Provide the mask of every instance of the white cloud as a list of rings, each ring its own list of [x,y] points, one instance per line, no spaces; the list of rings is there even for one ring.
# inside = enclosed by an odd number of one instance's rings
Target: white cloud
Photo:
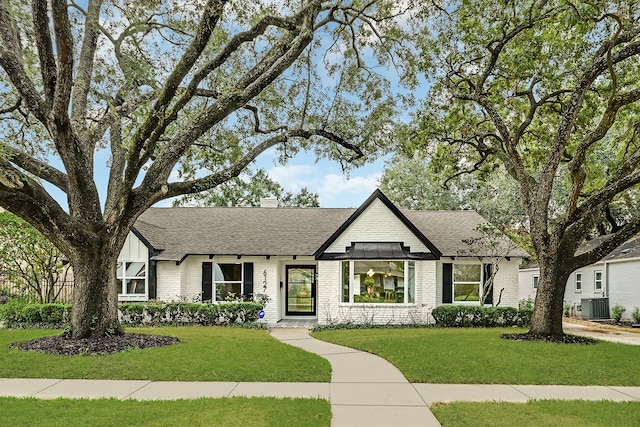
[[[367,174],[363,171],[359,171],[364,175],[357,175],[357,171],[352,172],[351,177],[325,170],[317,165],[285,165],[271,168],[267,172],[270,177],[277,182],[287,191],[296,192],[305,187],[319,195],[320,207],[357,207],[378,187],[381,174],[377,172]]]
[[[315,192],[322,178],[319,169],[309,165],[284,165],[282,166],[276,166],[268,170],[267,173],[269,177],[277,182],[287,191],[296,192],[305,187]]]
[[[324,176],[322,186],[315,192],[319,192],[320,205],[324,207],[358,207],[379,185],[380,173],[376,173],[364,176],[353,176],[348,178],[343,175],[331,174]]]

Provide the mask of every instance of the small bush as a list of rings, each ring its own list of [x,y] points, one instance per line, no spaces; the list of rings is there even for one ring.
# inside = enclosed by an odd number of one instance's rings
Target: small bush
[[[433,309],[432,314],[436,322],[436,326],[451,327],[509,327],[513,326],[526,327],[530,325],[533,309],[527,308],[518,309],[511,307],[486,307],[459,305],[443,305]]]
[[[640,324],[640,308],[635,306],[631,314],[632,319],[635,324]]]
[[[619,304],[617,304],[612,307],[612,316],[613,320],[617,323],[619,323],[621,319],[623,314],[626,310],[626,308]]]

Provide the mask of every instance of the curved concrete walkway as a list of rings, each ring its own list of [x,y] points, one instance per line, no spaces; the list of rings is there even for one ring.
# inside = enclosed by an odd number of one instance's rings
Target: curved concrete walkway
[[[275,338],[326,358],[331,363],[332,373],[329,398],[333,412],[332,427],[351,426],[401,426],[405,427],[418,426],[441,426],[429,409],[427,403],[413,385],[409,383],[397,368],[385,360],[375,355],[350,348],[321,341],[310,337],[308,329],[272,329],[271,333]]]

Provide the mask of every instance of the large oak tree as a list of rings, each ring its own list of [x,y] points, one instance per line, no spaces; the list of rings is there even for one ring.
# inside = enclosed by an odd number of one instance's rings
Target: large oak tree
[[[314,150],[319,155],[347,162],[373,151],[389,130],[383,126],[393,107],[386,80],[364,64],[382,64],[391,57],[391,44],[401,36],[393,22],[393,2],[320,0],[258,2],[211,0],[158,1],[100,0],[42,0],[22,1],[0,0],[0,189],[0,205],[28,221],[64,252],[73,267],[75,278],[71,337],[102,336],[106,333],[123,333],[117,317],[116,259],[131,227],[146,208],[163,200],[212,188],[234,177],[266,149],[276,146],[283,159],[302,149]],[[57,199],[54,190],[66,195],[66,202]],[[104,186],[99,174],[105,173]]]
[[[519,2],[503,1],[459,2],[444,11],[437,25],[438,35],[425,43],[425,63],[438,77],[418,118],[412,140],[433,155],[432,162],[440,162],[440,171],[448,176],[477,171],[489,171],[500,163],[518,183],[521,201],[530,222],[530,233],[540,267],[540,279],[530,333],[563,336],[562,321],[563,296],[570,272],[600,259],[640,230],[640,210],[628,209],[616,218],[612,206],[624,200],[636,206],[640,169],[640,14],[639,4],[634,1],[581,2],[528,0]],[[602,222],[611,223],[606,236],[585,253],[577,250]],[[552,198],[553,192],[566,195],[560,200]]]

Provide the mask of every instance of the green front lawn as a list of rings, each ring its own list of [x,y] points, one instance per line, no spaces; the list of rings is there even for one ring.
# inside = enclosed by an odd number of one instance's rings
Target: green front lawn
[[[640,370],[636,367],[640,357],[640,346],[635,346],[604,342],[593,345],[573,345],[536,342],[522,342],[502,340],[500,334],[526,331],[522,330],[495,328],[491,329],[471,328],[417,328],[413,329],[366,329],[325,331],[313,333],[316,338],[374,353],[386,359],[400,369],[408,380],[412,382],[465,384],[554,384],[577,385],[615,385],[640,386]]]
[[[466,402],[441,403],[435,404],[430,408],[443,427],[452,426],[458,427],[473,426],[510,427],[514,426],[525,427],[558,426],[568,427],[635,426],[640,425],[640,402],[580,401],[569,401],[543,400],[524,403],[513,403],[491,402],[484,403]]]
[[[108,399],[90,400],[61,399],[51,400],[41,400],[30,398],[10,398],[0,397],[0,408],[2,408],[2,424],[8,426],[110,426],[170,426],[174,427],[187,426],[238,426],[265,427],[280,426],[313,427],[330,426],[331,410],[329,401],[317,399],[243,398],[200,399],[169,401],[144,401]]]
[[[0,329],[0,378],[74,378],[97,379],[134,379],[158,381],[197,381],[290,382],[329,382],[331,373],[330,363],[321,357],[282,343],[269,335],[268,331],[225,327],[164,327],[160,328],[135,328],[132,332],[177,336],[181,340],[181,344],[144,350],[133,350],[113,355],[69,356],[55,356],[33,351],[27,352],[8,348],[9,343],[62,333],[60,331]]]

